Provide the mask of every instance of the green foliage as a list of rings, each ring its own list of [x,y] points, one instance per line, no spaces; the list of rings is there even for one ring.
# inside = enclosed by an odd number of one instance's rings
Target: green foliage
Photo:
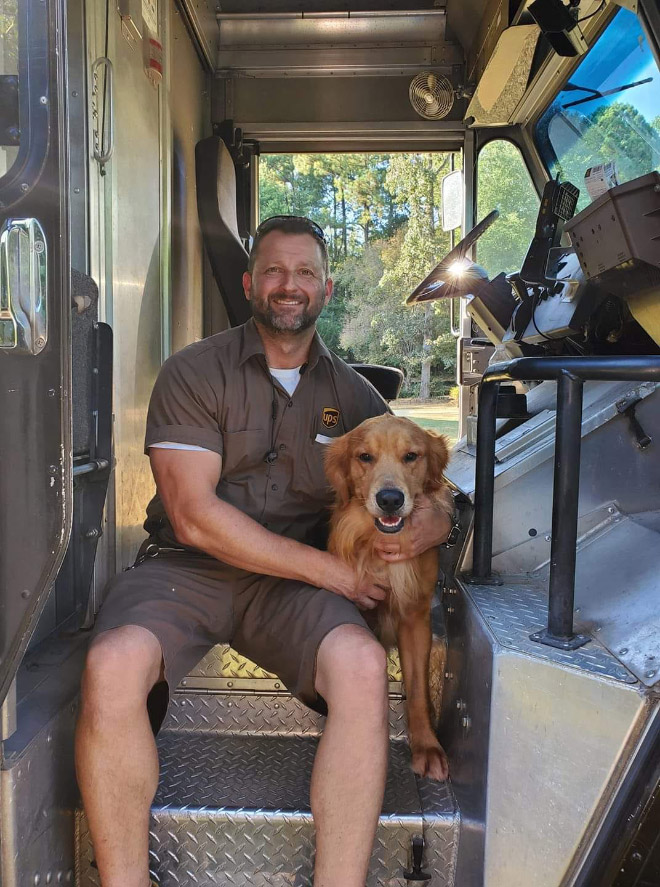
[[[568,146],[558,159],[557,169],[562,180],[570,180],[581,190],[578,210],[588,206],[589,196],[584,183],[584,175],[587,169],[598,164],[615,161],[620,184],[626,182],[660,166],[660,117],[649,123],[641,113],[630,104],[618,100],[610,105],[602,106],[587,117],[575,109],[561,112],[553,120],[549,134],[553,142],[560,143],[561,133],[557,128],[572,129],[572,140],[564,139]]]
[[[407,390],[418,395],[422,375],[451,375],[455,359],[455,342],[449,331],[448,307],[443,303],[410,309],[404,306],[405,299],[450,248],[449,236],[441,230],[439,222],[441,180],[450,170],[448,154],[412,154],[378,155],[354,154],[269,155],[262,157],[260,168],[261,218],[284,213],[308,215],[323,227],[328,241],[335,295],[319,319],[319,329],[328,346],[348,359],[393,365],[404,370]]]
[[[500,209],[500,217],[478,242],[476,250],[478,263],[484,267],[492,278],[503,271],[510,272],[519,270],[533,236],[539,205],[539,199],[519,150],[515,145],[508,141],[497,139],[486,144],[479,154],[477,167],[478,179],[477,222],[494,209]]]
[[[18,47],[17,0],[0,0],[0,75],[13,74],[18,73]]]
[[[268,155],[261,158],[260,173],[261,218],[285,212],[310,216],[323,227],[328,241],[335,295],[319,320],[319,331],[330,348],[348,359],[397,366],[405,372],[404,392],[408,395],[427,397],[447,392],[446,380],[454,375],[456,344],[449,327],[449,303],[445,300],[406,308],[405,299],[452,247],[450,238],[440,225],[441,182],[451,170],[450,155],[445,153],[410,154]],[[511,239],[528,243],[532,231],[524,212],[510,218]],[[505,156],[499,159],[498,184],[505,180],[501,171],[510,158]],[[512,146],[500,141],[505,154]],[[532,206],[532,223],[537,210]]]
[[[335,295],[318,323],[327,345],[348,359],[399,366],[405,373],[404,396],[444,395],[455,363],[455,341],[449,329],[449,306],[446,299],[409,309],[404,300],[450,249],[450,237],[440,227],[440,190],[443,177],[450,171],[450,155],[441,153],[398,154],[270,155],[261,157],[260,174],[261,218],[281,213],[306,214],[323,226],[328,241]],[[589,166],[616,159],[621,182],[658,167],[660,160],[660,116],[650,123],[632,105],[617,101],[594,110],[588,118],[576,109],[550,108],[537,128],[537,137],[547,143],[558,135],[564,148],[558,172],[581,189],[580,209],[588,202],[582,176]],[[491,275],[519,270],[533,234],[540,201],[517,146],[498,137],[484,146],[478,158],[477,220],[499,207],[501,216],[478,243],[476,259]]]

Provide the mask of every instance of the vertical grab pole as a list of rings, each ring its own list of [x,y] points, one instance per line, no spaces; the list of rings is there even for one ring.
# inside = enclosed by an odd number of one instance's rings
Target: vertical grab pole
[[[473,558],[473,568],[472,572],[474,580],[489,579],[491,575],[492,559],[492,527],[493,521],[496,413],[499,382],[487,380],[482,382],[479,397],[477,428],[477,443],[475,477],[475,508]]]
[[[583,381],[570,373],[563,370],[557,379],[557,408],[551,548],[547,629],[530,636],[534,640],[564,649],[575,649],[590,639],[573,633],[573,624],[580,462],[583,385]]]

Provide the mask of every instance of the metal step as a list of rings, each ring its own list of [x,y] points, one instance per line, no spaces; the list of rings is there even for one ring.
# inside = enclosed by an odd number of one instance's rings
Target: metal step
[[[241,887],[309,887],[313,878],[314,830],[309,801],[310,776],[322,721],[289,697],[176,696],[158,740],[161,774],[159,787],[152,809],[150,845],[152,877],[163,887],[207,887],[226,884]],[[404,887],[412,836],[425,836],[424,870],[432,874],[431,887],[452,887],[458,840],[459,817],[450,785],[414,777],[407,744],[398,728],[391,739],[387,785],[367,882],[368,887]],[[77,811],[77,887],[100,887],[84,815]]]

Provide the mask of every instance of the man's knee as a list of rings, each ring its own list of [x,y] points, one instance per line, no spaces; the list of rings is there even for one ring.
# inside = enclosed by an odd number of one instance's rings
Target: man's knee
[[[138,626],[126,626],[101,633],[93,641],[88,652],[82,679],[82,708],[103,709],[122,709],[144,704],[150,690],[159,679],[162,668],[162,653],[159,641],[149,630]]]
[[[370,701],[381,703],[386,698],[387,680],[386,671],[387,663],[385,651],[370,631],[359,626],[351,625],[342,625],[330,632],[321,643],[317,656],[316,689],[326,700],[329,706],[339,699],[352,697],[359,695],[366,704]]]

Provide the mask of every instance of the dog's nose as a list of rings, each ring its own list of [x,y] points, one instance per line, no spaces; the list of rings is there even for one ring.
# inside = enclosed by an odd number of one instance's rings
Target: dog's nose
[[[405,500],[404,494],[400,490],[388,488],[380,490],[376,495],[376,501],[381,510],[385,513],[391,514],[401,508]]]

